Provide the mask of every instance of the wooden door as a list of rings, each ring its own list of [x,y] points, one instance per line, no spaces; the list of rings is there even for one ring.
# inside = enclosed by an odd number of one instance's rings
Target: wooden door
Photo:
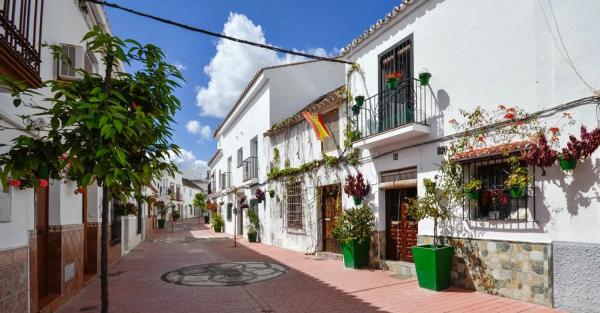
[[[336,219],[341,216],[342,212],[341,206],[340,189],[340,185],[329,185],[321,188],[321,199],[323,223],[322,227],[323,231],[323,251],[337,253],[341,253],[341,245],[333,238],[332,230]]]
[[[48,188],[35,188],[35,205],[36,209],[35,214],[35,218],[37,238],[37,253],[38,301],[41,309],[43,303],[42,299],[46,298],[49,294],[48,279],[48,231]]]
[[[412,252],[411,248],[417,244],[417,231],[418,233],[417,223],[413,218],[409,216],[406,209],[409,200],[417,195],[416,188],[408,188],[397,190],[386,190],[386,221],[387,219],[386,235],[387,239],[386,252],[387,259],[413,262]]]

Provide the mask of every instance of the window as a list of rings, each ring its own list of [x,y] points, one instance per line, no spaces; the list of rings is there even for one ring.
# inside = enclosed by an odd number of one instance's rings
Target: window
[[[82,78],[81,74],[77,72],[77,69],[80,69],[84,67],[84,55],[85,53],[83,47],[74,45],[62,44],[63,54],[61,58],[57,60],[57,65],[58,69],[57,73],[59,79],[68,80],[77,80]]]
[[[226,214],[227,216],[227,220],[230,221],[232,220],[232,215],[233,203],[227,203],[227,210]]]
[[[401,80],[409,79],[413,77],[412,60],[412,36],[410,36],[403,40],[397,45],[380,55],[379,59],[380,79],[379,78],[380,86],[380,92],[386,89],[386,76],[397,71],[402,74]]]
[[[293,228],[298,229],[302,228],[302,188],[300,180],[291,180],[286,183],[287,214],[286,215],[287,220],[286,224],[288,228]]]
[[[243,164],[243,149],[241,146],[237,151],[237,166],[238,168],[242,166]]]
[[[533,190],[528,190],[523,198],[513,198],[509,189],[506,187],[505,182],[510,173],[509,166],[505,157],[497,157],[491,159],[479,160],[463,164],[463,175],[465,183],[473,179],[479,179],[481,182],[481,190],[479,191],[477,199],[469,199],[466,195],[464,200],[463,219],[470,220],[518,220],[522,221],[527,220],[531,217],[535,218],[535,207],[533,206],[532,213],[529,212],[529,198],[528,194],[533,193]],[[531,183],[529,189],[531,189]]]
[[[322,142],[322,152],[329,152],[336,151],[339,144],[339,111],[337,108],[324,114],[323,113],[323,118],[326,125],[332,133],[333,137],[329,137],[325,138]]]
[[[98,73],[99,71],[99,67],[98,69],[99,64],[93,52],[92,52],[88,50],[85,51],[84,60],[84,70],[89,73]]]

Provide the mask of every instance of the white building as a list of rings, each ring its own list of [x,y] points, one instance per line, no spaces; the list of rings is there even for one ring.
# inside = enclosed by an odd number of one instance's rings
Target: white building
[[[194,206],[194,200],[197,193],[206,193],[206,189],[200,186],[200,184],[205,185],[202,181],[197,180],[193,180],[182,178],[182,191],[183,205],[182,218],[186,219],[187,218],[199,217],[200,213],[199,208]]]
[[[566,111],[572,115],[575,124],[561,127],[561,146],[565,145],[569,133],[579,137],[579,127],[584,124],[590,129],[598,128],[598,100],[591,89],[600,89],[600,73],[594,69],[600,64],[600,42],[594,39],[600,28],[596,21],[600,16],[600,2],[594,1],[405,1],[344,49],[341,56],[360,65],[359,74],[351,74],[349,88],[354,96],[361,94],[368,98],[358,116],[353,118],[362,137],[353,144],[362,151],[362,168],[371,184],[375,184],[370,201],[377,219],[377,234],[380,247],[377,258],[405,261],[392,265],[406,268],[410,274],[411,248],[418,230],[419,242],[430,242],[434,224],[429,219],[416,224],[401,213],[407,197],[424,193],[422,179],[437,175],[437,165],[445,157],[437,152],[448,146],[455,131],[449,121],[461,118],[460,110],[472,111],[478,106],[491,111],[502,105],[519,107],[532,114],[544,111],[539,117],[541,124],[550,127],[556,125]],[[600,232],[597,227],[600,216],[597,152],[570,173],[565,173],[556,165],[545,170],[545,177],[539,168],[529,167],[529,173],[535,177],[526,200],[511,199],[507,208],[487,207],[484,202],[466,203],[461,207],[453,208],[454,218],[441,229],[443,235],[453,237],[457,252],[452,281],[457,285],[531,302],[578,311],[596,311],[600,302],[590,293],[598,289],[598,271],[590,271],[600,256]],[[506,162],[499,153],[476,149],[469,157],[459,160],[465,172],[487,181],[502,180],[503,171],[491,172],[487,169],[501,169]],[[404,80],[396,91],[386,91],[384,75],[401,70]],[[424,67],[433,75],[428,86],[421,86],[414,79]],[[570,103],[567,108],[558,106]]]
[[[343,64],[310,61],[263,68],[253,77],[223,122],[215,132],[217,142],[217,151],[209,162],[211,185],[211,194],[208,198],[219,203],[219,212],[223,215],[225,222],[224,232],[231,234],[244,234],[248,225],[246,213],[239,209],[241,199],[245,197],[249,205],[258,187],[266,192],[267,173],[272,156],[273,147],[269,138],[263,134],[275,123],[279,123],[311,102],[324,94],[344,85]],[[264,229],[261,235],[263,241],[305,250],[313,239],[305,234],[294,234],[294,229],[285,228],[285,232],[281,231],[282,222],[276,225],[263,210],[276,210],[270,207],[264,208],[258,210]],[[290,163],[295,165],[299,162],[296,155],[289,150]],[[253,201],[252,206],[257,209]]]
[[[102,193],[96,185],[89,186],[84,193],[73,193],[77,187],[73,182],[50,181],[50,187],[20,190],[11,186],[0,191],[0,259],[10,261],[0,264],[0,276],[10,278],[1,284],[0,291],[3,297],[1,306],[12,312],[52,312],[80,291],[84,283],[95,277],[100,267],[100,211]],[[79,76],[64,63],[54,59],[49,48],[41,44],[62,45],[73,66],[100,74],[104,73],[101,57],[86,50],[80,40],[95,25],[107,32],[111,31],[102,6],[74,0],[5,0],[0,2],[0,16],[10,22],[1,26],[0,47],[0,74],[19,80],[23,80],[32,88],[40,87],[42,81],[53,79],[76,80]],[[111,227],[109,262],[113,263],[124,253],[140,241],[143,233],[141,217],[146,213],[142,212],[136,217],[120,217],[111,209],[110,219]],[[0,90],[0,125],[22,130],[0,130],[0,142],[7,144],[15,137],[23,134],[36,135],[25,131],[23,122],[17,115],[30,113],[31,109],[22,104],[18,109],[13,106],[13,100],[5,90]],[[43,94],[32,99],[37,105],[45,105],[42,99],[48,95],[48,90],[37,90]],[[7,151],[9,147],[0,147],[1,152]]]

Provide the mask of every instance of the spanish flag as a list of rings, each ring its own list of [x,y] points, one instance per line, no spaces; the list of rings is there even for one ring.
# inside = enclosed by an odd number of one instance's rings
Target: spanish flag
[[[314,114],[304,111],[306,112],[302,112],[303,116],[313,129],[318,139],[322,142],[324,138],[331,136],[331,134],[323,119],[322,115],[318,113]]]

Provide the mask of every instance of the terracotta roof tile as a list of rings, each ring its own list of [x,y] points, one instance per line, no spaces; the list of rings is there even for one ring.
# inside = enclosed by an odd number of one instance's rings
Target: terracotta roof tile
[[[472,149],[464,152],[458,153],[452,158],[456,161],[458,161],[475,158],[479,158],[489,156],[496,155],[508,152],[512,152],[525,150],[531,142],[529,141],[520,141],[511,143]]]

